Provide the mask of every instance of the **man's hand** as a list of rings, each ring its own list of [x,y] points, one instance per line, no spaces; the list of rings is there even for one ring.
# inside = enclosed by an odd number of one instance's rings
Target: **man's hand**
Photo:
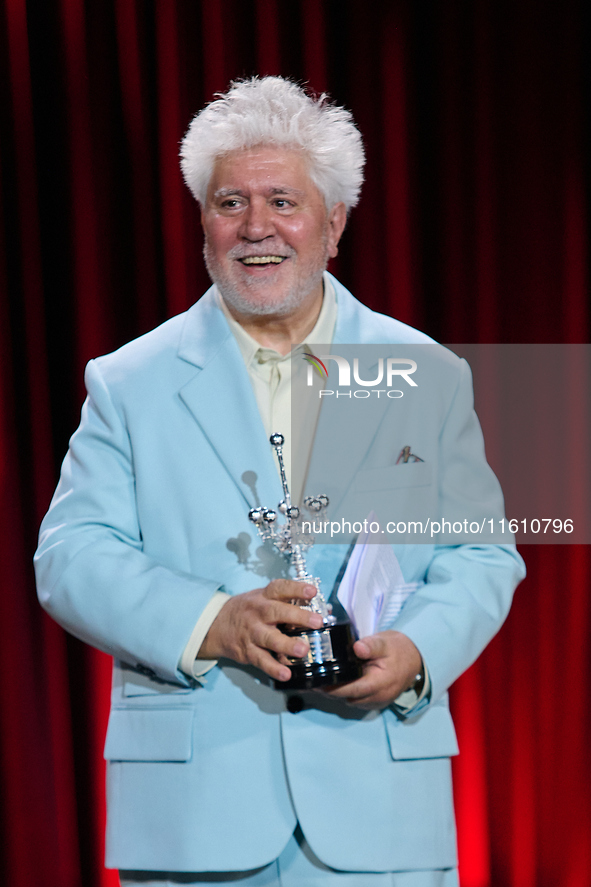
[[[358,640],[353,647],[358,659],[365,660],[363,676],[353,682],[323,691],[333,696],[341,698],[356,707],[371,709],[381,709],[392,703],[402,692],[411,687],[422,667],[422,658],[415,644],[405,635],[397,631],[387,630]]]
[[[291,678],[291,670],[275,658],[272,653],[297,658],[305,656],[308,651],[307,643],[301,639],[289,637],[277,629],[279,624],[315,629],[322,628],[322,616],[290,603],[294,598],[306,603],[317,594],[316,588],[293,580],[274,580],[265,587],[234,596],[225,603],[210,628],[199,651],[199,658],[208,659],[228,658],[240,663],[254,665],[275,680],[286,681]]]

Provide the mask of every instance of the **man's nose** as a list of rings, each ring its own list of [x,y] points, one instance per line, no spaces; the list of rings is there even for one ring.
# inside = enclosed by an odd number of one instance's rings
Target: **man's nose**
[[[273,218],[272,208],[268,206],[266,200],[253,200],[249,204],[245,212],[242,217],[242,224],[239,232],[241,237],[251,241],[258,241],[274,235],[276,233]]]

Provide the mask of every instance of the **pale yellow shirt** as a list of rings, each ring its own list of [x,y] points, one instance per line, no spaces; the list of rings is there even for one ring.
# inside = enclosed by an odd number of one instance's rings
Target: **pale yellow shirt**
[[[284,435],[283,454],[292,501],[298,504],[302,491],[306,465],[309,455],[317,417],[307,408],[305,416],[300,416],[292,429],[291,397],[293,374],[297,373],[304,377],[309,365],[299,356],[319,345],[326,345],[332,342],[337,318],[337,304],[335,290],[329,278],[325,275],[323,303],[316,324],[303,343],[293,346],[288,355],[282,355],[273,349],[262,346],[233,318],[220,296],[218,298],[229,325],[235,337],[247,368],[267,437],[276,431]]]

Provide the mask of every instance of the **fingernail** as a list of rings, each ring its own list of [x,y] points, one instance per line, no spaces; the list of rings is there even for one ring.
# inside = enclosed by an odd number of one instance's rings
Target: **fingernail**
[[[281,672],[278,677],[278,680],[282,681],[286,681],[290,679],[292,677],[291,670],[287,668],[283,668]]]
[[[319,614],[312,614],[310,618],[310,623],[311,627],[316,629],[322,627],[323,623],[323,617]]]
[[[313,586],[307,585],[304,590],[306,596],[310,597],[314,597],[317,593],[317,589]]]
[[[294,655],[297,657],[302,657],[307,654],[308,649],[307,645],[303,642],[298,642],[294,647]]]

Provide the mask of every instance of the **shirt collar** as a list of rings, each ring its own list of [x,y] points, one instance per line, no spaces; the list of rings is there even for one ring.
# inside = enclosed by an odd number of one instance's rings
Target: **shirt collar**
[[[323,277],[323,302],[316,324],[306,338],[304,343],[300,343],[298,347],[331,343],[332,341],[337,318],[337,299],[335,289],[326,272]],[[236,320],[229,311],[216,285],[215,289],[216,297],[236,340],[246,366],[249,367],[254,360],[260,356],[272,357],[278,361],[290,359],[291,353],[282,356],[277,351],[261,346]]]

